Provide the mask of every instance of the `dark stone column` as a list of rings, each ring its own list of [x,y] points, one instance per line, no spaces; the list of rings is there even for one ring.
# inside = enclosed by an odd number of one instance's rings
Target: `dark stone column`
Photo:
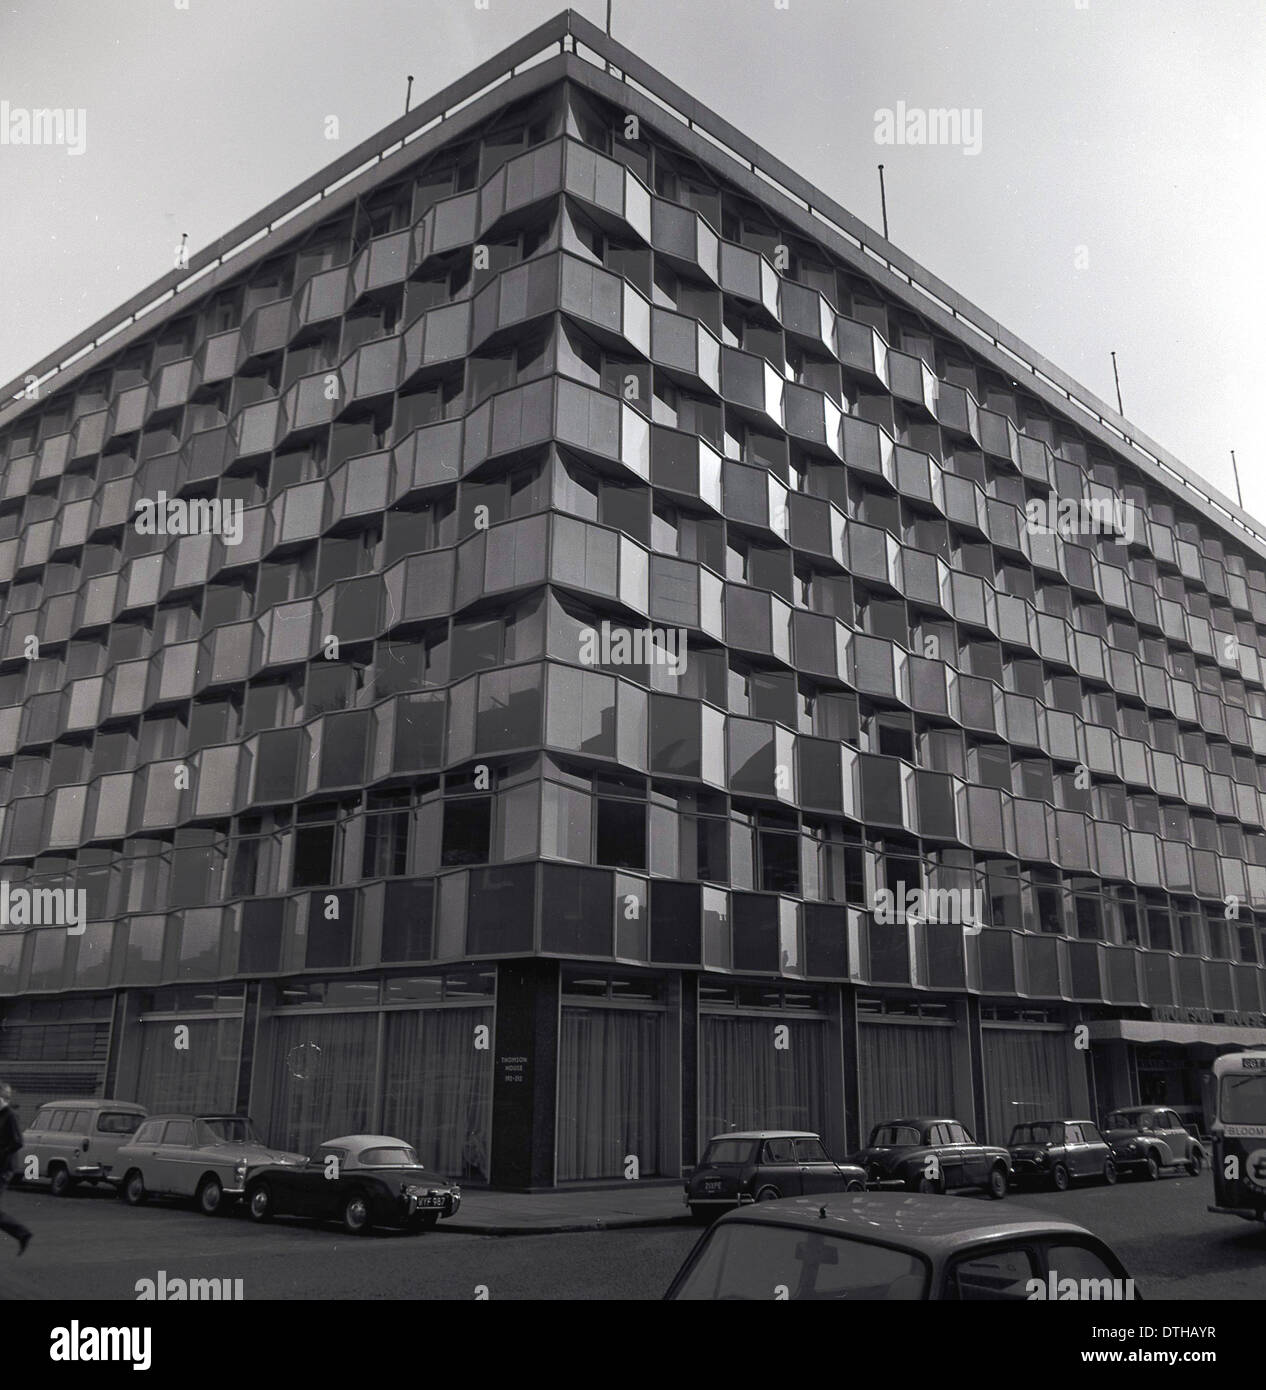
[[[853,1154],[863,1147],[869,1136],[861,1133],[860,1105],[861,1101],[859,1044],[856,997],[857,991],[852,985],[840,985],[839,992],[842,1050],[842,1062],[844,1154]]]
[[[699,1071],[698,974],[684,970],[681,974],[680,1033],[681,1070],[681,1160],[683,1166],[690,1167],[698,1164],[698,1126],[699,1104],[698,1085]]]
[[[239,1067],[236,1095],[236,1112],[240,1114],[250,1114],[251,1093],[256,1035],[259,1015],[261,985],[257,983],[248,983],[245,988]]]
[[[528,959],[501,962],[498,966],[495,1031],[490,1184],[496,1187],[517,1190],[555,1186],[555,1119],[559,1037],[560,965],[555,959]]]
[[[972,1087],[972,1098],[975,1115],[970,1127],[972,1134],[979,1142],[1005,1144],[1008,1134],[997,1136],[987,1133],[988,1112],[984,1071],[980,1002],[976,995],[968,994],[965,1003],[965,1014]]]

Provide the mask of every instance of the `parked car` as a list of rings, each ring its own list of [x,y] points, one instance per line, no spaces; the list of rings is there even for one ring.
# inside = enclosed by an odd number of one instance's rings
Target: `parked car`
[[[1132,1299],[1139,1296],[1121,1261],[1104,1242],[1078,1224],[1011,1205],[1005,1217],[987,1217],[980,1205],[930,1196],[872,1192],[828,1198],[801,1198],[741,1207],[723,1215],[698,1241],[663,1296],[668,1300],[937,1300]]]
[[[249,1171],[264,1165],[302,1164],[305,1156],[284,1151],[265,1143],[248,1116],[225,1115],[167,1114],[147,1117],[130,1141],[119,1149],[115,1163],[122,1174],[121,1195],[129,1205],[139,1205],[153,1195],[193,1198],[205,1215],[217,1215],[229,1201],[242,1195]]]
[[[769,1130],[725,1133],[711,1138],[699,1165],[685,1178],[684,1199],[696,1220],[710,1219],[720,1211],[740,1205],[811,1193],[865,1190],[866,1174],[860,1166],[837,1163],[829,1157],[820,1137],[813,1132]]]
[[[1172,1108],[1160,1104],[1113,1110],[1104,1118],[1103,1131],[1111,1146],[1114,1160],[1119,1171],[1140,1174],[1154,1181],[1164,1168],[1181,1167],[1194,1177],[1203,1169],[1204,1152],[1199,1140],[1190,1133]]]
[[[282,1165],[255,1170],[248,1179],[245,1196],[247,1211],[254,1221],[265,1222],[280,1214],[340,1220],[347,1231],[360,1234],[378,1225],[397,1226],[416,1231],[437,1226],[439,1219],[454,1216],[461,1203],[461,1191],[456,1183],[427,1171],[408,1142],[388,1136],[356,1135],[327,1140],[299,1166]]]
[[[24,1146],[15,1160],[18,1176],[25,1176],[28,1158],[35,1157],[37,1168],[33,1180],[49,1182],[53,1196],[68,1195],[80,1182],[117,1184],[119,1176],[115,1168],[118,1151],[134,1134],[148,1113],[142,1106],[110,1099],[76,1099],[47,1102],[38,1109],[24,1135]]]
[[[1063,1192],[1076,1180],[1097,1178],[1109,1184],[1116,1183],[1118,1174],[1111,1147],[1094,1124],[1087,1120],[1047,1119],[1016,1124],[1007,1143],[1012,1165],[1012,1180],[1017,1186],[1037,1181],[1048,1183]]]
[[[884,1121],[874,1127],[868,1145],[851,1160],[865,1169],[870,1187],[901,1187],[911,1192],[941,1193],[958,1188],[982,1188],[997,1200],[1007,1195],[1011,1163],[1007,1148],[978,1144],[964,1126],[955,1120],[935,1117],[917,1117]]]

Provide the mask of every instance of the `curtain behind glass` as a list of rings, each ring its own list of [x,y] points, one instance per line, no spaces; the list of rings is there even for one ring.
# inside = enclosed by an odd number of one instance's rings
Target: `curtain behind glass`
[[[492,1029],[494,1012],[488,1007],[391,1012],[386,1017],[383,1113],[382,1132],[413,1144],[424,1164],[443,1175],[487,1181],[491,1134],[491,1050],[476,1050],[474,1029],[482,1023]]]
[[[136,1100],[151,1112],[235,1112],[242,1019],[235,1016],[216,1019],[143,1023],[142,1027],[140,1070]],[[175,1028],[188,1028],[188,1048],[176,1048]]]
[[[859,1027],[861,1086],[861,1134],[864,1143],[875,1125],[883,1121],[907,1116],[938,1115],[952,1117],[955,1104],[952,1065],[953,1031],[943,1028],[864,1022]]]
[[[1013,1124],[1046,1117],[1071,1116],[1071,1090],[1068,1057],[1068,1038],[1066,1033],[985,1028],[981,1029],[988,1121],[987,1142],[1006,1144]]]
[[[333,1013],[275,1017],[272,1062],[272,1106],[266,1138],[288,1150],[309,1154],[327,1139],[368,1132],[372,1121],[375,1080],[377,1013]]]
[[[625,1156],[636,1155],[641,1177],[660,1172],[663,1130],[662,1014],[612,1009],[563,1008],[560,1050],[557,1170],[558,1180],[623,1177]]]
[[[703,1015],[700,1022],[702,1088],[700,1119],[703,1140],[731,1130],[768,1129],[806,1129],[822,1134],[827,1116],[825,1049],[827,1041],[827,1024],[816,1020]],[[775,1048],[775,1027],[787,1027],[789,1047]]]

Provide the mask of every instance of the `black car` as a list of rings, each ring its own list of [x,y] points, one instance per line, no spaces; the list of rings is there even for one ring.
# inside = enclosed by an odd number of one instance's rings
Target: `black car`
[[[1076,1180],[1099,1179],[1109,1184],[1117,1182],[1118,1173],[1110,1146],[1094,1124],[1087,1120],[1046,1119],[1018,1124],[1013,1127],[1008,1143],[1012,1164],[1012,1178],[1017,1186],[1027,1183],[1048,1183],[1063,1192]]]
[[[866,1178],[863,1168],[835,1162],[828,1155],[819,1136],[809,1131],[763,1131],[733,1132],[711,1138],[700,1163],[685,1180],[685,1200],[696,1220],[709,1220],[728,1208],[787,1197],[817,1193],[865,1190]]]
[[[959,1121],[938,1117],[913,1117],[885,1121],[874,1127],[868,1145],[851,1160],[865,1169],[869,1187],[899,1187],[911,1192],[942,1193],[952,1189],[972,1187],[986,1189],[995,1200],[1007,1196],[1011,1159],[1006,1148],[979,1144]]]
[[[300,1166],[268,1166],[254,1170],[246,1183],[245,1200],[250,1218],[261,1223],[281,1214],[340,1220],[347,1232],[364,1234],[377,1225],[402,1227],[414,1231],[434,1227],[441,1218],[454,1216],[461,1202],[459,1185],[430,1173],[418,1160],[415,1150],[403,1140],[386,1136],[358,1135],[327,1140]]]
[[[1164,1168],[1180,1168],[1193,1176],[1199,1175],[1203,1167],[1205,1155],[1200,1142],[1190,1133],[1174,1110],[1166,1105],[1148,1105],[1116,1109],[1104,1118],[1103,1131],[1112,1149],[1114,1162],[1120,1172],[1140,1174],[1150,1180],[1156,1180]]]

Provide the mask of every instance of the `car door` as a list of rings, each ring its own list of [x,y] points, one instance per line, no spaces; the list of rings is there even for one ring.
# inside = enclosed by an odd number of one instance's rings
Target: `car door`
[[[928,1145],[935,1153],[943,1187],[947,1189],[960,1186],[964,1183],[962,1154],[960,1148],[953,1142],[950,1125],[946,1123],[938,1123],[930,1127],[928,1133]]]
[[[790,1138],[776,1138],[764,1140],[758,1176],[754,1184],[754,1195],[765,1187],[775,1187],[781,1196],[799,1195],[802,1190],[800,1168],[795,1152],[794,1141]]]
[[[1081,1127],[1086,1146],[1086,1176],[1098,1177],[1103,1174],[1105,1164],[1110,1154],[1110,1147],[1097,1127],[1088,1122],[1083,1122]]]
[[[821,1192],[840,1191],[844,1189],[847,1179],[830,1159],[821,1141],[815,1138],[798,1138],[793,1142],[800,1171],[801,1193],[806,1194]]]
[[[324,1149],[296,1173],[295,1189],[301,1213],[315,1217],[330,1217],[339,1213],[347,1184],[342,1174],[350,1153],[344,1149]],[[337,1161],[333,1164],[327,1164],[331,1156]]]
[[[1070,1123],[1063,1126],[1064,1142],[1065,1166],[1072,1177],[1079,1178],[1086,1176],[1086,1146],[1081,1125]]]
[[[988,1181],[988,1167],[984,1147],[975,1141],[973,1136],[960,1123],[953,1123],[949,1126],[952,1141],[956,1144],[960,1159],[963,1185],[986,1186]]]
[[[1190,1133],[1182,1123],[1180,1118],[1173,1110],[1165,1110],[1164,1115],[1165,1132],[1164,1136],[1170,1150],[1172,1162],[1185,1162],[1189,1158],[1192,1142]]]
[[[145,1184],[151,1191],[179,1195],[192,1196],[194,1191],[193,1123],[187,1120],[168,1120],[165,1125],[162,1137],[145,1171]]]

